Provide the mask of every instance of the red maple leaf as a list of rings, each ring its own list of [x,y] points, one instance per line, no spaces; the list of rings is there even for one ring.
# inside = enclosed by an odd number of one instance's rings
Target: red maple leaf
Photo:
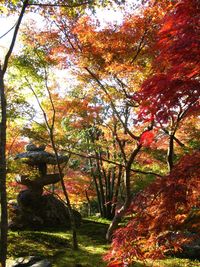
[[[144,146],[148,147],[152,144],[154,137],[154,133],[151,131],[147,131],[143,133],[140,138],[140,144],[142,144]]]

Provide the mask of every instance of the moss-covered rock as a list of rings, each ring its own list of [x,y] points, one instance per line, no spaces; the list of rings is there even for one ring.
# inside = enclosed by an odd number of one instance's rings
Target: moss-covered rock
[[[15,230],[16,229],[26,229],[24,228],[33,229],[39,229],[49,227],[63,227],[70,228],[71,225],[69,216],[69,212],[65,204],[61,201],[50,194],[48,195],[43,195],[38,198],[37,201],[31,201],[31,195],[29,194],[29,190],[24,190],[23,199],[21,201],[19,206],[14,205],[10,207],[11,212],[12,216],[11,217],[10,228]],[[81,223],[81,214],[77,211],[73,210],[74,215],[76,224],[78,227]]]

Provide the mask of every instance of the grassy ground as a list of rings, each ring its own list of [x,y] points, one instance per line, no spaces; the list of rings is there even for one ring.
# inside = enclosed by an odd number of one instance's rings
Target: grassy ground
[[[45,231],[22,231],[16,232],[10,231],[9,233],[8,240],[9,244],[8,249],[8,256],[12,258],[30,256],[41,256],[47,258],[52,262],[54,267],[73,267],[77,264],[80,264],[84,267],[96,267],[94,266],[103,267],[107,265],[102,261],[102,256],[106,251],[108,249],[108,245],[105,239],[105,235],[108,224],[100,222],[95,222],[91,220],[84,221],[78,231],[79,251],[73,251],[71,247],[71,234],[69,230],[63,229],[57,230],[53,229],[49,229]]]
[[[45,231],[31,231],[9,232],[8,242],[9,241],[8,251],[11,258],[28,256],[41,256],[47,258],[52,262],[54,267],[74,267],[79,264],[84,267],[105,267],[106,263],[102,261],[102,255],[105,253],[109,246],[105,239],[106,230],[108,226],[108,222],[100,219],[98,220],[93,218],[89,220],[84,220],[82,225],[78,230],[79,250],[74,252],[71,247],[71,235],[70,231],[63,229],[57,230],[53,229],[49,229]],[[175,259],[168,259],[161,261],[151,262],[147,262],[146,266],[159,267],[200,267],[200,262],[174,258]],[[140,267],[145,266],[143,263],[136,262],[131,267]]]

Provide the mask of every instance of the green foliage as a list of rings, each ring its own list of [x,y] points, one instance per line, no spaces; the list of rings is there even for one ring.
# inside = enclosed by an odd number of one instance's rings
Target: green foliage
[[[163,163],[167,162],[166,161],[166,151],[164,149],[160,149],[158,148],[154,150],[151,150],[147,148],[146,151],[150,153],[154,158],[155,159],[161,161]]]
[[[71,159],[69,162],[69,166],[70,168],[76,170],[79,166],[80,168],[80,160],[76,159]]]
[[[26,126],[22,129],[21,134],[24,136],[28,137],[30,139],[35,140],[35,141],[40,143],[41,142],[45,144],[47,144],[49,143],[48,134],[46,130],[45,124],[43,123],[38,124],[36,123],[32,123],[31,126]]]
[[[200,141],[199,140],[195,140],[193,139],[188,141],[190,142],[188,143],[189,147],[195,150],[199,148],[200,146]]]
[[[51,61],[47,61],[47,58],[45,58],[47,52],[49,51],[46,51],[42,48],[33,48],[29,46],[28,47],[26,46],[17,57],[16,55],[12,60],[12,68],[10,69],[9,76],[9,83],[14,83],[16,86],[16,82],[21,88],[27,87],[34,86],[34,89],[38,88],[37,92],[39,95],[43,95],[41,93],[44,86],[44,82],[46,77],[46,73],[44,72],[48,72],[49,67],[55,64],[55,63]]]
[[[7,113],[8,119],[17,119],[15,118],[22,119],[28,119],[30,120],[35,115],[35,111],[28,101],[27,101],[25,96],[20,93],[22,92],[17,92],[14,90],[13,90],[8,93],[7,108]]]
[[[134,182],[132,186],[134,194],[135,193],[136,193],[144,189],[145,188],[151,183],[155,180],[155,175],[150,174],[146,175],[142,175],[140,174],[139,176],[139,174],[134,177]]]

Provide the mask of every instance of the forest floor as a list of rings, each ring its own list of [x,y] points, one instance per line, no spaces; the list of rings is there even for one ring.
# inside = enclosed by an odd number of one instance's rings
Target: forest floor
[[[54,267],[75,267],[77,263],[84,267],[105,267],[106,263],[102,259],[103,254],[105,254],[109,246],[105,239],[105,234],[108,226],[108,222],[92,218],[94,219],[85,219],[78,231],[79,251],[73,251],[71,245],[71,231],[64,229],[57,230],[53,229],[48,229],[40,231],[9,231],[8,242],[9,242],[8,249],[8,254],[9,258],[14,258],[30,256],[40,256],[49,259],[52,263]],[[188,259],[168,258],[168,259],[146,263],[146,265],[140,262],[136,262],[131,266],[136,267],[148,266],[155,267],[200,267],[200,261],[192,261]]]

